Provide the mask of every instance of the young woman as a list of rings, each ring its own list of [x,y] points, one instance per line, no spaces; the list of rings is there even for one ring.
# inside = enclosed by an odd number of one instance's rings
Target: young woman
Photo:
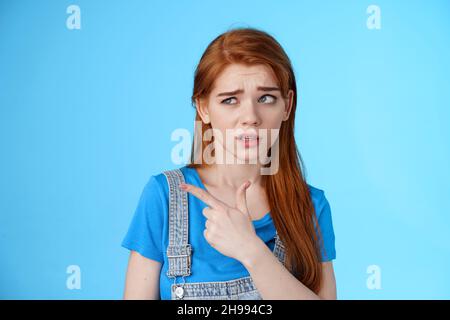
[[[191,165],[152,176],[144,188],[132,222],[122,245],[131,250],[126,279],[124,299],[336,299],[336,285],[332,262],[336,258],[335,243],[330,207],[323,191],[306,183],[302,170],[302,161],[293,136],[297,95],[296,82],[291,62],[279,43],[267,33],[251,28],[242,28],[229,31],[215,38],[203,54],[195,74],[192,102],[196,108],[196,120],[202,123],[195,132],[195,139],[202,143],[192,148]]]

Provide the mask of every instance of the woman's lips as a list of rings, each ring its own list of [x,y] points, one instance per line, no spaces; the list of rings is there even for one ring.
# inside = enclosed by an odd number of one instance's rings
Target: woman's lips
[[[260,139],[257,135],[251,134],[243,134],[236,137],[236,139],[237,141],[242,144],[245,148],[249,148],[254,147],[258,145],[260,141]]]

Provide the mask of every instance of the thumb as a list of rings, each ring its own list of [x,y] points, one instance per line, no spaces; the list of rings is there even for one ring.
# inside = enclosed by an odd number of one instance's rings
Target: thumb
[[[240,186],[236,193],[236,207],[241,211],[246,214],[248,214],[248,211],[246,197],[246,191],[252,182],[248,181],[246,182]]]

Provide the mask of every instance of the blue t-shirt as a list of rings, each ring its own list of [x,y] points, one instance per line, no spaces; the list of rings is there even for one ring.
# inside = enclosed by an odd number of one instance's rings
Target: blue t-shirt
[[[169,189],[165,175],[161,173],[150,178],[143,190],[127,233],[122,243],[125,248],[139,252],[143,256],[153,260],[159,261],[162,265],[160,276],[160,299],[165,300],[171,300],[171,294],[170,289],[174,279],[167,277],[168,262],[166,254],[168,243],[168,209]],[[206,240],[203,235],[206,219],[202,211],[207,205],[191,194],[188,194],[189,220],[189,242],[193,248],[191,270],[192,272],[190,276],[185,277],[186,282],[225,281],[247,276],[249,275],[247,269],[237,260],[224,255],[212,247]],[[321,232],[324,246],[322,248],[322,262],[329,261],[336,258],[334,232],[332,222],[330,206],[323,191],[308,184]],[[268,246],[272,251],[274,247],[276,230],[269,212],[263,217],[253,222],[257,234]],[[186,182],[206,190],[195,168],[181,167]],[[182,281],[181,277],[177,279],[177,283]]]

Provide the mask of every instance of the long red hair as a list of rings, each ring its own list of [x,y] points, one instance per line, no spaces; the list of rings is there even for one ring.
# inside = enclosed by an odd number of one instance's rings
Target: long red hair
[[[286,266],[295,277],[316,294],[320,291],[322,275],[321,260],[321,249],[322,244],[320,231],[309,190],[303,174],[303,162],[297,148],[294,135],[295,112],[297,101],[297,92],[295,76],[290,60],[280,44],[270,35],[263,31],[252,28],[237,28],[226,32],[215,38],[209,45],[203,54],[195,72],[192,100],[193,107],[201,99],[207,98],[211,92],[214,81],[224,69],[228,65],[235,63],[250,65],[262,64],[268,67],[274,72],[281,90],[282,96],[286,99],[290,88],[294,93],[290,118],[282,123],[279,133],[279,165],[277,173],[273,175],[267,175],[265,182],[265,188],[274,225],[286,249]],[[196,151],[193,146],[189,167],[195,167],[205,165],[196,163]],[[202,141],[201,150],[205,149],[209,142],[194,136],[194,140]],[[211,126],[202,122],[202,132],[206,132]],[[196,120],[202,121],[197,111]],[[199,135],[197,129],[195,135]]]

